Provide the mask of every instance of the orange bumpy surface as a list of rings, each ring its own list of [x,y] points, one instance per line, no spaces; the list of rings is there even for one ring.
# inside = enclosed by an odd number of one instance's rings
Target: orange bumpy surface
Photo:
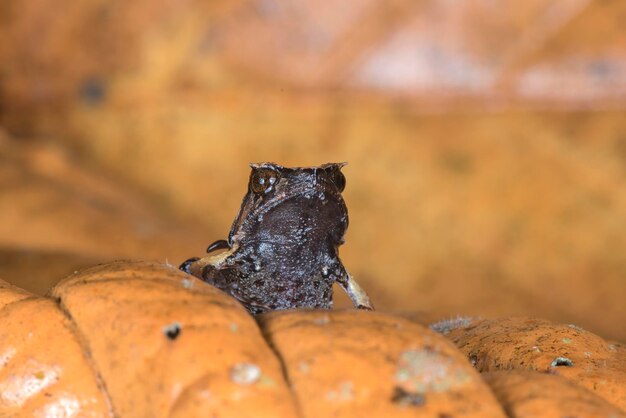
[[[479,371],[486,372],[501,370],[532,370],[561,375],[593,391],[615,405],[626,408],[626,349],[620,344],[607,341],[574,325],[556,325],[546,320],[514,317],[501,319],[473,321],[465,326],[450,330],[447,334],[470,359]]]
[[[23,417],[73,416],[90,417],[362,417],[531,417],[596,416],[625,417],[623,395],[625,375],[623,348],[575,327],[555,325],[546,321],[516,318],[490,321],[463,320],[436,327],[440,334],[404,318],[380,313],[351,310],[320,311],[308,310],[273,312],[254,320],[234,298],[168,265],[135,261],[96,266],[70,276],[54,288],[50,298],[38,297],[0,281],[0,416]],[[572,365],[552,365],[555,356],[569,359]]]

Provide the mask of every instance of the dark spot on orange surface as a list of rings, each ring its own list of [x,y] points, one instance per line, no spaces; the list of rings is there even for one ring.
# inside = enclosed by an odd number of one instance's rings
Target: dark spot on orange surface
[[[86,80],[80,85],[79,92],[80,97],[86,104],[93,105],[97,105],[106,99],[106,87],[103,80],[94,77]]]
[[[469,356],[469,362],[475,367],[478,362],[478,357],[475,355],[473,354]]]
[[[571,367],[574,365],[572,361],[568,358],[564,357],[557,357],[552,361],[551,366],[554,367],[558,367],[562,366]]]
[[[180,324],[176,322],[173,323],[168,325],[163,328],[163,332],[166,337],[170,340],[174,340],[178,338],[181,332],[182,328]]]
[[[409,392],[404,389],[400,387],[395,387],[391,399],[392,402],[402,405],[409,406],[420,406],[425,403],[425,399],[422,394]]]
[[[455,174],[463,175],[469,173],[472,169],[472,161],[470,156],[462,152],[455,151],[453,152],[447,152],[441,155],[440,159],[441,163],[446,169]]]

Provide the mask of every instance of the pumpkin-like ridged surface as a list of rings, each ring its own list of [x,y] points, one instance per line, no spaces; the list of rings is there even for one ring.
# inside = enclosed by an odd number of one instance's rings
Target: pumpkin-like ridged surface
[[[296,414],[289,390],[284,381],[280,364],[264,340],[254,320],[239,303],[222,292],[171,267],[146,262],[121,262],[86,270],[61,282],[52,292],[88,342],[88,348],[105,382],[116,415],[123,417],[247,417],[292,417]]]
[[[80,343],[73,325],[52,300],[31,295],[0,280],[0,417],[32,417],[36,418],[59,417],[75,417],[94,418],[110,416],[110,407],[87,355]]]
[[[10,284],[0,279],[0,309],[11,303],[33,296],[28,292],[24,290]]]
[[[556,325],[544,320],[512,318],[492,321],[461,318],[432,325],[440,334],[407,319],[376,312],[299,310],[268,313],[255,320],[233,297],[168,265],[148,262],[117,262],[91,268],[64,279],[51,293],[52,298],[39,297],[0,281],[0,417],[107,417],[111,418],[160,417],[192,418],[209,417],[427,417],[431,418],[494,417],[527,418],[600,417],[623,418],[624,350],[619,344],[608,342],[577,327]]]
[[[626,418],[626,414],[613,405],[588,390],[561,376],[551,374],[528,371],[502,371],[482,373],[483,378],[490,386],[506,411],[508,416],[512,418],[574,417],[579,418],[595,418],[599,417],[618,418]]]
[[[502,370],[531,370],[557,374],[591,390],[611,403],[626,410],[626,349],[619,344],[608,342],[598,336],[573,325],[560,325],[541,319],[513,317],[500,319],[467,321],[463,326],[446,331],[446,335],[465,353],[478,370],[482,372]]]
[[[436,417],[505,417],[503,412],[488,387],[462,354],[446,339],[433,331],[404,319],[377,312],[351,311],[316,311],[276,312],[262,316],[260,322],[271,344],[283,359],[289,378],[305,417],[406,417],[413,416]]]

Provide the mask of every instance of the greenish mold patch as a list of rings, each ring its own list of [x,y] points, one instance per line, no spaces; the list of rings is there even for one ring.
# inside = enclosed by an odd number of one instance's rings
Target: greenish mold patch
[[[431,392],[444,392],[457,389],[466,385],[471,381],[471,377],[466,370],[463,369],[462,365],[436,351],[429,349],[411,349],[403,352],[400,356],[395,374],[395,378],[397,385],[409,393],[425,394]]]

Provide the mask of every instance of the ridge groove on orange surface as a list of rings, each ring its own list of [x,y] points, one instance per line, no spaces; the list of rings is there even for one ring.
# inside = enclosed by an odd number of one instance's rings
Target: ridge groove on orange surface
[[[426,328],[401,318],[374,312],[351,310],[343,311],[295,310],[274,312],[260,316],[259,321],[267,337],[285,363],[289,378],[305,417],[352,417],[357,416],[380,417],[439,416],[500,418],[505,416],[491,391],[464,356],[450,341]]]
[[[105,394],[99,384],[83,348],[79,343],[73,324],[52,300],[34,296],[29,293],[0,281],[0,385],[0,417],[44,418],[62,416],[78,416],[88,418],[112,417]]]
[[[604,417],[615,418],[626,418],[626,413],[593,392],[573,381],[557,375],[532,371],[515,370],[482,373],[482,377],[490,386],[510,418],[558,418],[565,417],[588,418]]]
[[[441,331],[465,353],[480,372],[489,372],[503,370],[529,370],[556,374],[592,391],[617,407],[626,409],[626,348],[621,344],[608,341],[573,324],[556,324],[543,319],[520,317],[498,318],[500,319],[470,320]]]
[[[270,337],[267,333],[265,328],[259,323],[260,330],[262,335],[268,346],[278,360],[280,365],[282,374],[285,381],[290,392],[299,418],[304,418],[305,414],[304,413],[296,392],[294,389],[293,383],[290,379],[289,374],[285,360],[282,355],[280,351],[274,346]]]
[[[24,290],[5,281],[0,278],[0,307],[5,307],[9,304],[16,301],[35,296]]]
[[[68,322],[67,328],[75,335],[77,341],[81,348],[86,360],[94,374],[96,382],[102,393],[111,417],[118,418],[121,416],[116,413],[105,381],[103,378],[98,366],[93,357],[89,342],[76,323],[70,312],[64,304],[61,298],[52,298],[63,315],[67,318]]]
[[[34,295],[30,296],[27,296],[13,300],[12,300],[7,303],[2,305],[1,309],[7,309],[16,304],[33,300],[41,300],[43,299],[39,296]]]
[[[65,279],[53,289],[52,296],[59,298],[87,340],[94,360],[107,386],[116,413],[121,417],[201,417],[213,415],[228,418],[245,416],[290,418],[298,417],[292,396],[282,375],[279,362],[267,345],[256,322],[238,302],[221,291],[170,266],[152,262],[124,261],[93,267]]]

